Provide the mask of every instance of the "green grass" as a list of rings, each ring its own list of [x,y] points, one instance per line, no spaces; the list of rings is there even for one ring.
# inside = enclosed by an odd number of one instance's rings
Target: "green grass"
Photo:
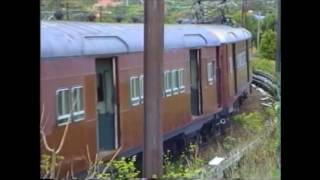
[[[280,140],[277,131],[273,131],[268,138],[263,141],[256,149],[249,153],[244,156],[238,163],[238,165],[235,169],[231,170],[230,178],[251,179],[266,179],[279,180],[281,175],[280,169],[277,166],[277,147]],[[237,115],[230,119],[235,122],[240,124],[243,128],[252,133],[256,134],[260,132],[264,129],[264,120],[270,119],[274,119],[276,115],[276,112],[274,108],[267,108],[263,110],[264,111],[245,114],[245,113]],[[277,123],[274,120],[273,123]]]
[[[254,57],[252,60],[252,66],[253,70],[260,70],[270,74],[271,76],[272,74],[275,78],[276,73],[275,72],[275,60],[263,59],[264,58]]]
[[[251,113],[245,113],[237,115],[232,117],[231,120],[238,123],[246,130],[250,132],[255,134],[261,132],[261,129],[262,131],[264,126],[263,121],[263,114],[259,112],[255,112]]]

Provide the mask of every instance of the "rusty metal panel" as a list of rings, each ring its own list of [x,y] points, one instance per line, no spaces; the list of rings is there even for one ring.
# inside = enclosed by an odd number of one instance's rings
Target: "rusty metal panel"
[[[88,59],[79,61],[75,59],[71,59],[70,61],[59,60],[55,61],[41,61],[41,104],[44,104],[46,122],[44,131],[47,137],[49,146],[55,148],[57,148],[62,136],[65,126],[57,126],[56,121],[56,91],[60,88],[71,88],[79,85],[84,87],[84,106],[85,116],[83,120],[71,123],[60,155],[64,156],[65,160],[61,168],[61,174],[64,174],[68,170],[70,170],[71,163],[73,163],[75,172],[87,168],[86,151],[87,144],[89,148],[91,159],[94,158],[96,151],[96,135],[95,106],[94,98],[93,97],[95,93],[94,80],[94,69],[91,65],[92,61]],[[48,154],[42,146],[41,151]]]

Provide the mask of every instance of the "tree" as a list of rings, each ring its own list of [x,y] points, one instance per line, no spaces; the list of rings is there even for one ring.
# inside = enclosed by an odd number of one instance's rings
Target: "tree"
[[[251,38],[254,43],[254,44],[258,44],[256,43],[257,37],[257,29],[258,25],[257,24],[257,20],[251,15],[246,15],[246,22],[244,26],[244,28],[248,29],[251,33],[252,34],[252,38]],[[241,22],[241,11],[236,11],[235,13],[231,14],[232,19],[238,24],[242,23]]]
[[[261,43],[260,50],[260,54],[261,52],[262,57],[269,59],[275,59],[276,51],[276,33],[272,30],[268,29],[263,33]]]
[[[262,22],[262,26],[261,27],[262,31],[265,31],[269,29],[274,30],[275,30],[276,18],[275,14],[273,13],[268,13],[265,17]]]

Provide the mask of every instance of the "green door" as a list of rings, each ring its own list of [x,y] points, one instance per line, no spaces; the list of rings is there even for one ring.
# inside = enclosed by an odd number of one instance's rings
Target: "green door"
[[[97,103],[98,125],[98,142],[100,151],[105,151],[115,149],[116,142],[115,141],[116,135],[115,104],[114,92],[115,92],[114,78],[113,67],[113,59],[104,59],[102,60],[97,60],[96,66],[97,76]]]

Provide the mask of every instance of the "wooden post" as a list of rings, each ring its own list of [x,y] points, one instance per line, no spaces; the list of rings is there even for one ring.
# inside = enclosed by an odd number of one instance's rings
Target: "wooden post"
[[[162,175],[163,157],[163,145],[161,133],[160,110],[161,89],[162,89],[161,83],[163,79],[163,73],[162,69],[163,65],[164,31],[164,0],[148,0],[144,2],[144,72],[144,141],[143,164],[143,177],[148,178],[152,178],[155,174],[157,178]]]

